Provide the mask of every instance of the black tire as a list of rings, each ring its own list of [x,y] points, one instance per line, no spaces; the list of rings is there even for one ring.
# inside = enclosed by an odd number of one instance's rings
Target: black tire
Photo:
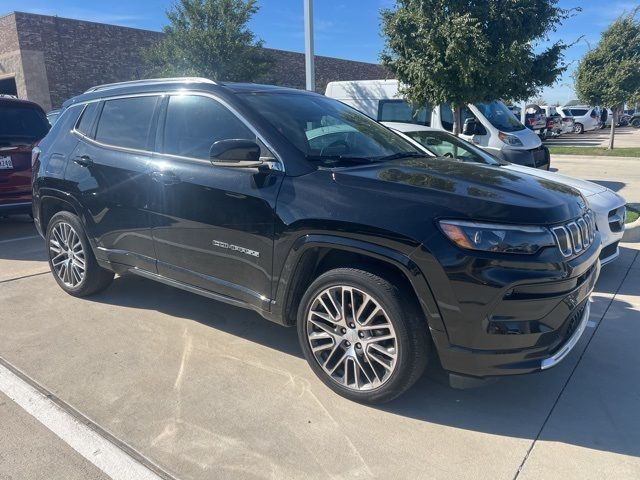
[[[575,133],[579,134],[583,134],[584,132],[584,126],[580,123],[575,123],[574,130]]]
[[[99,266],[96,260],[90,244],[86,236],[83,226],[77,216],[69,212],[63,211],[54,215],[47,226],[46,242],[50,269],[58,285],[66,292],[71,295],[79,297],[83,297],[91,295],[101,291],[108,287],[112,282],[114,277],[114,273],[104,269]],[[59,224],[67,224],[71,226],[77,235],[78,239],[81,244],[84,257],[84,276],[80,282],[73,286],[66,283],[60,277],[54,268],[53,261],[55,255],[50,246],[54,230]]]
[[[635,128],[640,128],[640,118],[636,118],[631,121],[631,126]]]
[[[361,403],[374,404],[387,402],[399,396],[413,385],[422,375],[427,364],[431,349],[426,321],[413,296],[397,287],[397,282],[392,283],[382,276],[363,269],[351,268],[337,268],[321,275],[311,284],[300,302],[297,318],[297,327],[299,339],[305,358],[316,375],[331,389],[342,396]],[[307,334],[307,316],[317,296],[328,288],[339,286],[353,287],[372,297],[384,310],[396,336],[396,361],[394,369],[382,384],[368,390],[360,390],[341,385],[325,371],[314,356]]]

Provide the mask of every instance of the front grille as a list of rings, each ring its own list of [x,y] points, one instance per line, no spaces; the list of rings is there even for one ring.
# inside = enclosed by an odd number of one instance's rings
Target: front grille
[[[595,224],[595,217],[592,211],[589,211],[581,217],[574,221],[555,227],[551,229],[556,239],[559,248],[564,257],[568,257],[579,254],[590,246],[595,236],[596,227]]]

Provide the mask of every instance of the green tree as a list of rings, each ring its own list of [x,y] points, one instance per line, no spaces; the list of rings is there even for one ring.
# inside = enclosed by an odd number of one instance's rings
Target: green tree
[[[454,132],[459,132],[459,107],[465,104],[502,98],[521,100],[534,96],[545,86],[551,85],[566,68],[561,57],[567,45],[559,41],[545,48],[537,48],[539,43],[547,41],[546,32],[554,31],[560,21],[571,15],[573,10],[557,8],[558,0],[396,0],[396,9],[382,10],[382,31],[385,38],[385,47],[381,55],[382,62],[394,73],[403,86],[402,91],[412,103],[436,105],[444,103],[452,103],[455,114]]]
[[[624,102],[640,98],[640,22],[637,18],[640,6],[616,19],[602,35],[601,40],[595,48],[587,52],[579,64],[574,75],[576,92],[581,100],[592,105],[599,105],[610,108],[613,112],[611,131],[609,142],[609,148],[614,149],[615,129],[618,110],[624,107]]]
[[[239,81],[254,81],[263,78],[268,72],[270,65],[269,57],[262,48],[263,42],[257,39],[247,25],[252,16],[257,12],[256,0],[181,0],[166,12],[170,24],[163,28],[165,35],[159,42],[144,53],[152,74],[160,76],[200,76],[216,80]]]

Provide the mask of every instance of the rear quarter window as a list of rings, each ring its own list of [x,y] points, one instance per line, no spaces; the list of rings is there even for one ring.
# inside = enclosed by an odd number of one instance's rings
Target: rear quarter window
[[[87,104],[81,114],[80,118],[75,127],[77,131],[90,138],[92,133],[92,129],[98,110],[98,102]]]

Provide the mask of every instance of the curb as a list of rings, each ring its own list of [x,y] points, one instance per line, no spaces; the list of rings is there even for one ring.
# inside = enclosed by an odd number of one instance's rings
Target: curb
[[[640,218],[635,221],[629,224],[625,225],[625,229],[621,242],[640,242]]]

